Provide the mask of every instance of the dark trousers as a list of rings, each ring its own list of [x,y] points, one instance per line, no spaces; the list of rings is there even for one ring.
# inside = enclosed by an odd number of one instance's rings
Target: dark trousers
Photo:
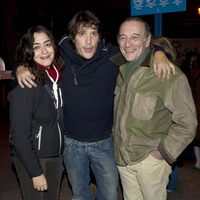
[[[43,192],[34,189],[32,180],[28,175],[24,167],[20,161],[18,159],[14,161],[13,165],[14,164],[19,181],[22,194],[24,200],[58,200],[59,198],[59,194],[61,181],[62,173],[62,162],[61,157],[57,157],[53,158],[50,158],[40,159],[40,162],[43,169],[44,174],[47,180],[48,188],[48,190]]]

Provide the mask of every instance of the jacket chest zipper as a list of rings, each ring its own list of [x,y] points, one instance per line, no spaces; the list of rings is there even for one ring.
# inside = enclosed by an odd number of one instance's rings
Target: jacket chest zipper
[[[41,140],[42,130],[42,126],[40,126],[39,129],[39,131],[37,135],[36,134],[36,138],[38,138],[38,150],[40,150],[41,146]]]

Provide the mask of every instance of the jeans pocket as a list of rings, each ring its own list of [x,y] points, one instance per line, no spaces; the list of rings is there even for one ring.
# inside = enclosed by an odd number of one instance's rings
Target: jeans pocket
[[[114,147],[112,138],[110,136],[109,138],[99,141],[98,144],[99,149],[104,150],[102,151],[106,151],[110,150],[114,151]]]
[[[72,150],[75,145],[69,141],[68,140],[66,137],[64,140],[64,148],[63,153],[68,153]]]

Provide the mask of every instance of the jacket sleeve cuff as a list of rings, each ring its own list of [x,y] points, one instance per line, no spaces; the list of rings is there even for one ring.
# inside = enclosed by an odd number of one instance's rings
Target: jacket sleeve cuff
[[[172,164],[177,160],[169,156],[166,152],[167,151],[163,151],[165,150],[160,146],[159,145],[158,149],[161,154],[168,164],[169,162],[170,166]]]

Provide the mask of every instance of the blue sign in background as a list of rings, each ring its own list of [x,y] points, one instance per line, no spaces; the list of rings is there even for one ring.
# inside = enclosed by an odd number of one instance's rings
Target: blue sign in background
[[[152,14],[165,13],[172,12],[185,11],[186,9],[186,0],[131,0],[131,15],[134,16]]]

